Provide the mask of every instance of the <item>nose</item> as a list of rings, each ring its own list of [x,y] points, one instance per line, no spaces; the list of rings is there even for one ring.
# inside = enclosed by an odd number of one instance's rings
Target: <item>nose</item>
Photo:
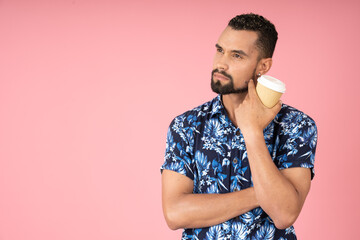
[[[224,54],[223,56],[219,57],[216,62],[215,67],[220,71],[224,71],[228,70],[228,65],[226,61]]]

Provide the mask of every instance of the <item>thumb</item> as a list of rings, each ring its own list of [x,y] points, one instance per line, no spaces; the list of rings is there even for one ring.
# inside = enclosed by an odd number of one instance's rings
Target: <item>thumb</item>
[[[277,104],[273,107],[274,111],[276,111],[277,114],[281,109],[282,107],[282,102],[280,99]]]
[[[253,80],[251,78],[248,83],[248,90],[249,94],[256,94],[255,85]]]

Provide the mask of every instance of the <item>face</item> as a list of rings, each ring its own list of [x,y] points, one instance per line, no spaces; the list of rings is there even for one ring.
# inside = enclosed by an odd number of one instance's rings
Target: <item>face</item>
[[[248,81],[252,79],[256,82],[257,67],[259,62],[258,60],[259,52],[255,44],[258,37],[257,33],[253,31],[241,30],[235,30],[227,26],[220,36],[216,45],[216,53],[214,59],[211,83],[212,90],[217,93],[224,94],[239,93],[243,93],[247,92]]]

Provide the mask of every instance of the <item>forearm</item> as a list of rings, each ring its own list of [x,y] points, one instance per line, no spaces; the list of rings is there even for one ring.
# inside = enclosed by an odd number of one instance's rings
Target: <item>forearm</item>
[[[248,134],[245,138],[246,147],[251,170],[254,188],[259,203],[262,208],[274,221],[278,228],[284,228],[293,223],[300,212],[301,206],[297,192],[293,185],[283,176],[274,163],[270,155],[264,139],[263,132],[253,132],[252,134]]]
[[[249,188],[247,189],[231,193],[219,194],[184,194],[178,197],[178,199],[165,211],[167,216],[166,217],[170,228],[174,229],[183,228],[201,228],[216,225],[247,212],[259,206],[253,188]]]

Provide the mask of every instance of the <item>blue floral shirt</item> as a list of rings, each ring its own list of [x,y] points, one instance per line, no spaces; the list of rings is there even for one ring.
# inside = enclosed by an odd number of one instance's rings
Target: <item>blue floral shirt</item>
[[[193,192],[198,194],[211,193],[225,193],[237,191],[253,186],[248,158],[245,143],[241,131],[232,124],[221,101],[221,94],[212,100],[177,117],[171,122],[167,135],[165,161],[161,168],[171,170],[184,175],[193,180],[194,184]],[[273,161],[279,170],[294,167],[311,168],[311,180],[314,176],[314,159],[317,140],[317,129],[314,121],[302,112],[283,103],[281,110],[270,124],[264,130],[264,138]],[[181,240],[194,239],[216,239],[220,240],[233,239],[253,240],[258,239],[278,239],[285,240],[296,239],[295,231],[293,226],[282,230],[276,228],[271,218],[264,212],[262,208],[258,207],[244,214],[217,225],[204,228],[192,229],[184,229]]]

